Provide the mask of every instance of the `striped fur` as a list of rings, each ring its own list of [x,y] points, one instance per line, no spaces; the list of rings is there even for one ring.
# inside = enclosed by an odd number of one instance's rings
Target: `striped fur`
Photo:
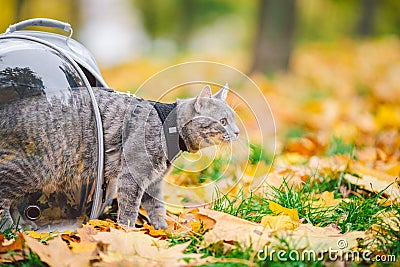
[[[73,90],[72,94],[57,98],[33,97],[0,105],[0,209],[4,210],[2,216],[8,226],[20,216],[25,217],[17,212],[28,200],[46,202],[42,204],[51,210],[58,208],[59,213],[47,214],[49,220],[66,219],[88,215],[90,206],[84,201],[93,195],[97,164],[97,144],[94,118],[86,90]],[[154,107],[147,101],[142,101],[124,94],[114,93],[104,90],[96,90],[96,99],[102,116],[105,148],[105,178],[108,184],[106,200],[106,204],[117,191],[119,205],[118,220],[124,224],[135,222],[140,204],[146,209],[155,228],[166,228],[166,221],[158,215],[165,214],[160,182],[170,167],[164,151],[165,143],[161,122]],[[203,97],[177,101],[178,129],[191,153],[197,151],[202,145],[234,140],[239,132],[234,122],[234,113],[222,98]],[[47,220],[32,222],[23,219],[22,224],[32,228],[43,227]],[[222,117],[226,117],[230,123],[223,127],[219,122]]]

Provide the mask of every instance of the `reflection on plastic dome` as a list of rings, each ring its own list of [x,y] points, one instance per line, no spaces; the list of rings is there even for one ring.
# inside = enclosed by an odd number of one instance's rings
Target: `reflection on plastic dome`
[[[7,68],[0,70],[0,78],[2,89],[0,92],[0,103],[10,102],[14,100],[26,97],[39,96],[45,94],[43,82],[31,69],[27,67],[23,68],[17,67],[13,68],[9,67],[5,67]]]
[[[11,216],[14,223],[18,222],[23,228],[40,229],[45,231],[75,227],[87,220],[91,211],[91,204],[96,186],[97,152],[96,125],[89,93],[76,69],[64,56],[44,45],[24,40],[0,40],[0,199],[0,204],[9,203]]]

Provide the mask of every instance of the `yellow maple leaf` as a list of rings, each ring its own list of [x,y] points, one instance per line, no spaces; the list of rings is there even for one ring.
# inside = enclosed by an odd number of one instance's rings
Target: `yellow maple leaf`
[[[343,199],[336,199],[334,198],[334,194],[333,192],[325,191],[321,193],[318,200],[313,202],[312,205],[312,206],[317,208],[330,207],[338,205],[342,200]]]
[[[197,222],[190,222],[190,226],[191,225],[193,231],[197,233],[199,233],[204,229],[203,224],[203,223],[199,221]]]
[[[297,210],[296,209],[292,209],[286,208],[272,201],[269,201],[269,206],[270,210],[275,214],[273,215],[286,215],[290,217],[294,222],[300,222]]]
[[[30,237],[37,239],[47,239],[52,238],[56,235],[58,234],[54,233],[50,233],[46,232],[39,233],[35,231],[25,231],[25,234],[29,236]]]
[[[261,225],[272,229],[276,231],[283,230],[293,230],[299,226],[300,225],[299,221],[294,221],[290,216],[281,214],[283,215],[281,215],[276,216],[272,215],[264,215],[261,221]]]

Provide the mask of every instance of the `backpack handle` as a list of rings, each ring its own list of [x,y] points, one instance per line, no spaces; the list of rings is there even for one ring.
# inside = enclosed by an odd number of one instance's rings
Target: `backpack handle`
[[[6,33],[11,33],[25,28],[31,26],[40,26],[53,28],[57,28],[65,31],[70,33],[69,37],[70,36],[71,36],[73,31],[71,25],[68,23],[62,22],[57,20],[45,18],[33,18],[35,19],[31,19],[25,20],[9,26],[6,31]]]

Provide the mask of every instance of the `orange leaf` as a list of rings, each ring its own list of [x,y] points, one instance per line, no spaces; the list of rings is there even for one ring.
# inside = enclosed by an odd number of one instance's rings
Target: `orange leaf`
[[[10,240],[6,240],[3,234],[0,234],[0,253],[2,253],[10,251],[21,250],[24,243],[24,239],[21,233],[19,233],[17,238],[15,239]]]
[[[166,234],[164,230],[155,230],[153,226],[146,223],[142,227],[142,231],[144,230],[145,233],[153,237],[166,237]]]

